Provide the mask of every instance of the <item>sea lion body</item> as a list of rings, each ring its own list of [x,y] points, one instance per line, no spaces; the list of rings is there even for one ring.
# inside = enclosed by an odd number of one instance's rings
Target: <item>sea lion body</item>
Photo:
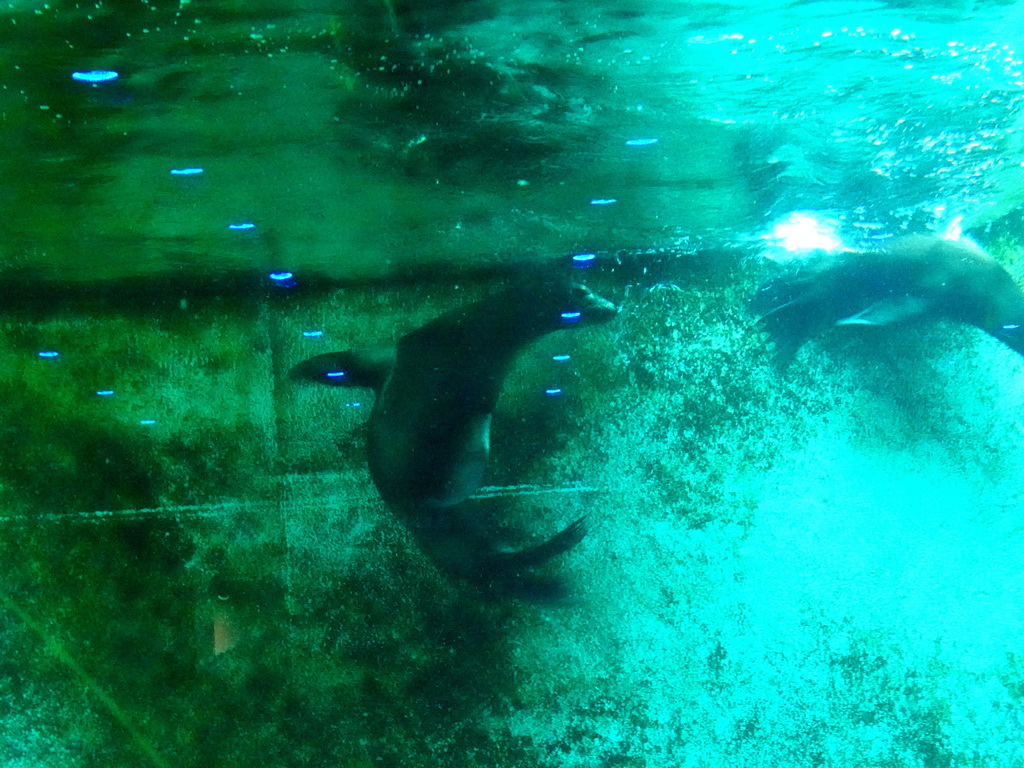
[[[506,549],[464,503],[482,482],[490,448],[490,423],[505,376],[519,351],[528,343],[555,330],[604,322],[616,314],[615,306],[579,285],[562,285],[507,289],[463,308],[449,312],[400,338],[392,355],[380,350],[332,353],[307,360],[292,369],[293,378],[345,386],[371,386],[377,393],[369,421],[368,456],[370,474],[382,497],[443,570],[496,592],[541,592],[553,585],[529,573],[531,569],[578,543],[584,533],[580,520],[542,544],[516,552]]]
[[[786,365],[807,339],[838,325],[887,325],[921,319],[943,319],[974,325],[1024,355],[1024,294],[1003,267],[980,248],[968,242],[947,240],[933,235],[910,235],[895,238],[883,247],[872,251],[853,251],[821,255],[765,283],[754,296],[750,307],[774,342],[780,365]]]

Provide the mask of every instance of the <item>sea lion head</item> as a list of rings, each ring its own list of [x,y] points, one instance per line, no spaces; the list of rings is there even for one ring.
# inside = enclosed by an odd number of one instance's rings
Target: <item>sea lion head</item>
[[[546,281],[531,281],[511,287],[491,296],[494,307],[516,315],[512,325],[525,337],[539,336],[557,330],[594,325],[609,321],[617,315],[618,309],[613,303],[599,296],[584,285],[568,281]]]
[[[379,392],[394,365],[394,352],[392,348],[365,348],[322,354],[306,360],[294,366],[289,372],[289,378],[298,381],[304,381],[342,387],[369,387]]]

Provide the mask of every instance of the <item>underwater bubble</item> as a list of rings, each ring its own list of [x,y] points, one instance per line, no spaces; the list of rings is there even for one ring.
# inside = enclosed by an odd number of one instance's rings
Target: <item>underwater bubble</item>
[[[552,360],[556,362],[563,362],[567,361],[571,359],[569,354],[559,354],[552,356]]]
[[[326,373],[327,378],[341,378],[345,377],[345,371],[331,371]]]
[[[585,253],[581,254],[576,254],[572,256],[573,266],[579,268],[583,268],[591,266],[596,259],[596,254],[592,253]]]
[[[349,407],[358,408],[362,406],[362,402],[354,402],[352,403],[347,403],[346,402],[345,407]]]
[[[590,204],[594,206],[604,206],[613,204],[617,202],[617,199],[613,198],[594,198],[596,199],[591,199]]]
[[[293,273],[286,271],[281,271],[279,272],[272,272],[268,275],[271,280],[278,282],[287,281],[293,278]]]
[[[106,390],[97,390],[95,395],[102,396],[110,396],[114,395],[114,390],[104,389]]]
[[[559,396],[562,392],[562,388],[549,388],[544,391],[547,396]]]
[[[571,311],[567,312],[562,312],[560,316],[561,316],[562,320],[569,323],[576,322],[581,318],[581,312],[577,311]]]
[[[143,419],[139,421],[140,425],[153,425],[157,422],[156,421],[155,419]]]
[[[242,223],[228,224],[228,229],[233,230],[249,230],[254,229],[256,225],[250,222],[246,222]]]
[[[71,76],[75,81],[94,83],[98,83],[111,81],[116,79],[120,76],[116,71],[106,70],[88,70],[90,71],[73,72]]]
[[[302,336],[309,338],[318,338],[323,336],[324,332],[321,330],[307,330],[302,332]]]
[[[643,138],[639,139],[632,139],[625,142],[626,146],[649,146],[657,143],[659,139],[655,138]]]
[[[196,175],[204,173],[204,168],[181,168],[179,169],[171,169],[170,172],[171,175],[181,176]]]
[[[47,350],[45,351],[40,351],[38,354],[39,357],[44,358],[54,358],[58,357],[59,353],[57,351]]]
[[[1002,326],[1002,330],[1010,331],[1011,330],[1016,330],[1020,328],[1020,324],[1007,324]]]

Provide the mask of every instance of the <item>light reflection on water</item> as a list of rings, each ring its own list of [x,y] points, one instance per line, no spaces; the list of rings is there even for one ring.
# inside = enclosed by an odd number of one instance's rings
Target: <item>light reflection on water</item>
[[[412,264],[446,263],[460,265],[586,249],[669,247],[681,236],[700,235],[713,241],[757,236],[767,220],[800,210],[828,211],[851,228],[869,222],[889,232],[914,221],[943,226],[933,212],[940,206],[970,229],[996,222],[1024,201],[1024,150],[1018,137],[1024,80],[1022,4],[932,8],[851,2],[698,6],[662,3],[627,13],[601,6],[586,13],[560,3],[514,4],[440,21],[427,8],[387,21],[409,29],[397,37],[373,25],[345,30],[314,10],[272,23],[254,16],[243,44],[220,19],[168,15],[164,24],[131,16],[102,22],[114,47],[94,48],[78,40],[99,22],[48,11],[9,10],[12,20],[45,29],[54,42],[63,30],[79,45],[74,54],[54,51],[50,67],[12,38],[13,69],[0,97],[13,134],[2,169],[15,191],[0,260],[79,280],[169,270],[288,269],[355,277],[399,273]],[[269,238],[226,240],[216,231],[254,229],[256,220]],[[195,176],[195,184],[167,184],[168,168],[172,177]]]

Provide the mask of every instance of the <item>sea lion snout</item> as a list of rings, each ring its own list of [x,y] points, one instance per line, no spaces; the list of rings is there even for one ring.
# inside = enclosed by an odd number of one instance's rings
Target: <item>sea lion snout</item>
[[[575,283],[570,286],[569,295],[561,314],[562,323],[567,324],[591,325],[607,322],[616,316],[619,310],[614,303],[596,294],[584,285]]]
[[[291,380],[312,382],[336,387],[368,387],[379,392],[394,363],[394,352],[383,348],[366,348],[318,355],[301,362],[291,368],[288,375]]]
[[[349,371],[351,367],[350,356],[346,353],[329,353],[308,359],[292,367],[287,374],[292,381],[310,381],[335,386],[349,386]]]

